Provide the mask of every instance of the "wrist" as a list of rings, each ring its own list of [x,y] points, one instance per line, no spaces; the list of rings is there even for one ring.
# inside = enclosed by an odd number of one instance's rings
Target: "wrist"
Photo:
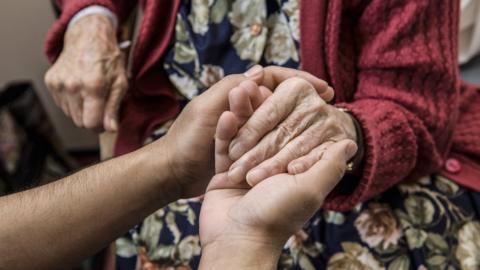
[[[229,237],[230,238],[220,239],[202,246],[202,256],[200,264],[200,269],[277,269],[277,265],[281,252],[282,246],[274,241],[261,241],[249,239]]]
[[[118,24],[118,20],[116,15],[109,9],[103,6],[99,5],[93,5],[85,8],[76,13],[72,18],[69,23],[68,27],[72,27],[76,22],[85,17],[91,15],[101,15],[107,18],[111,21],[115,28],[117,28]]]
[[[138,160],[137,164],[141,164],[137,171],[145,175],[141,176],[151,182],[153,195],[157,200],[161,200],[163,204],[165,204],[180,199],[181,192],[181,188],[179,185],[171,166],[171,158],[168,150],[168,146],[163,138],[160,139],[134,152],[134,159]]]
[[[353,158],[348,162],[347,167],[347,174],[358,175],[363,162],[364,152],[364,140],[363,131],[360,122],[356,118],[351,112],[350,110],[340,107],[336,108],[341,111],[347,115],[351,121],[352,128],[355,134],[355,140],[357,144],[357,152]]]
[[[67,46],[71,43],[74,44],[80,42],[91,44],[92,42],[99,41],[115,44],[115,46],[117,42],[116,33],[116,28],[114,24],[109,18],[103,15],[99,14],[89,14],[89,15],[82,17],[75,22],[75,24],[70,26],[67,30],[65,34],[65,46]]]

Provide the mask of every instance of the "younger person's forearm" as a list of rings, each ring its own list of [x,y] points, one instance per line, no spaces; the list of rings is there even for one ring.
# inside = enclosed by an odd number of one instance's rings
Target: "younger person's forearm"
[[[169,178],[166,161],[156,159],[155,163],[147,153],[148,149],[142,149],[135,152],[91,167],[51,184],[30,190],[0,198],[0,269],[46,269],[63,268],[92,254],[105,246],[151,213],[177,198],[179,191]],[[150,175],[153,171],[157,175]]]

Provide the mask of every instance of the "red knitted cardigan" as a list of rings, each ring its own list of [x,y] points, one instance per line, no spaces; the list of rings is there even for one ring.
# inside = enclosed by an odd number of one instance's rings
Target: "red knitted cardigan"
[[[349,210],[356,204],[384,191],[401,181],[414,180],[418,177],[434,173],[440,173],[467,187],[480,191],[480,92],[473,86],[460,82],[457,59],[457,34],[459,14],[459,1],[442,0],[301,0],[301,60],[303,69],[329,82],[334,87],[336,94],[336,103],[351,110],[363,127],[365,142],[365,154],[362,174],[352,193],[347,195],[333,194],[326,200],[325,208],[337,210]],[[180,0],[145,0],[140,2],[144,10],[144,16],[133,58],[133,77],[122,108],[118,141],[116,147],[117,155],[137,149],[155,127],[178,114],[179,107],[175,100],[173,88],[163,70],[155,65],[166,51],[174,28],[176,13]],[[58,4],[62,9],[61,16],[48,33],[46,44],[46,53],[53,62],[62,50],[64,32],[71,17],[82,8],[91,5],[103,5],[117,14],[121,20],[125,19],[136,1],[125,0],[59,0]],[[456,169],[444,170],[444,162],[454,158]]]

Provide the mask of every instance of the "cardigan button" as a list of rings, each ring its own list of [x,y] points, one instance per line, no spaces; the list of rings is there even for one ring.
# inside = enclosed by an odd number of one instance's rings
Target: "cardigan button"
[[[448,158],[446,162],[445,163],[445,167],[448,172],[455,174],[461,171],[462,167],[460,163],[457,159],[451,158],[449,160]]]

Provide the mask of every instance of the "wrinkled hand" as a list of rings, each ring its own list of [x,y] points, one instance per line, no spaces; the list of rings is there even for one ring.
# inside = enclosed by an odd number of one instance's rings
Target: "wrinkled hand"
[[[64,47],[59,57],[55,63],[47,72],[45,76],[45,81],[57,105],[61,107],[65,114],[71,117],[77,126],[99,131],[103,130],[116,131],[118,127],[117,117],[120,104],[128,86],[123,56],[117,45],[116,31],[109,19],[101,15],[89,15],[79,20],[67,30],[64,40]]]
[[[321,205],[328,194],[340,180],[346,168],[346,163],[355,153],[357,149],[356,144],[350,140],[344,140],[331,144],[320,159],[310,168],[304,172],[293,175],[282,173],[269,177],[250,189],[229,180],[226,172],[231,162],[228,153],[228,146],[243,121],[230,111],[223,113],[218,122],[215,145],[216,169],[217,173],[208,186],[202,206],[200,218],[200,235],[203,247],[223,245],[230,243],[239,247],[244,241],[254,246],[265,244],[281,249],[288,237],[299,230]],[[223,255],[220,247],[217,251],[219,257]],[[249,252],[247,249],[241,252]],[[248,248],[248,244],[243,247]]]
[[[326,103],[309,82],[301,78],[296,77],[284,81],[276,88],[274,93],[252,116],[240,129],[238,133],[229,146],[229,155],[232,160],[236,160],[229,170],[228,177],[234,182],[241,182],[245,180],[252,186],[271,176],[286,172],[296,174],[304,172],[319,160],[326,151],[337,141],[348,139],[356,141],[356,132],[351,116]]]
[[[232,102],[241,101],[249,98],[255,100],[255,104],[261,103],[266,96],[266,89],[274,89],[278,84],[291,77],[301,77],[309,81],[322,96],[330,99],[333,95],[333,91],[327,87],[326,83],[308,73],[286,68],[276,67],[263,68],[256,66],[244,75],[229,75],[214,85],[202,94],[194,99],[186,106],[170,128],[167,134],[158,142],[153,143],[145,148],[153,147],[157,153],[169,156],[171,170],[181,190],[181,197],[186,198],[203,194],[208,183],[214,174],[214,136],[218,119],[223,112],[229,109],[229,94]],[[254,89],[253,94],[242,86],[238,89],[241,82],[251,80],[262,86]],[[246,92],[251,94],[243,96]],[[162,147],[157,147],[161,143]]]

